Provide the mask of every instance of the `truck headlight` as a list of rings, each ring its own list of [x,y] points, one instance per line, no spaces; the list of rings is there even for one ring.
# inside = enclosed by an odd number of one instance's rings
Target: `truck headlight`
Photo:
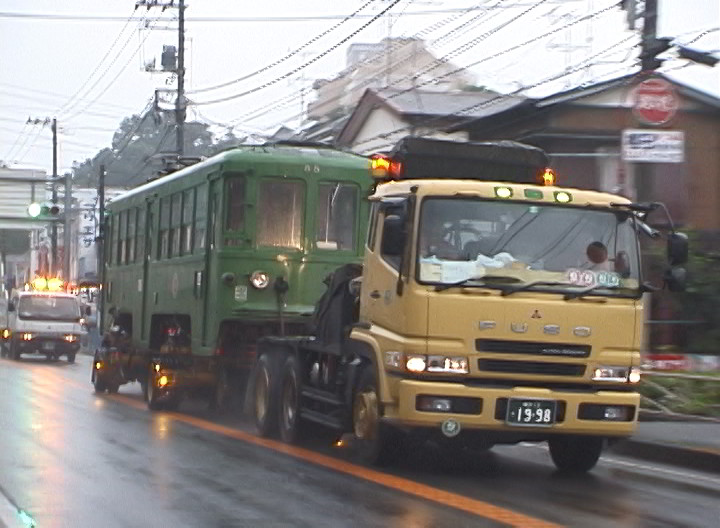
[[[9,329],[5,328],[4,328],[0,334],[2,338],[3,339],[7,340],[8,339],[11,337],[11,332]]]
[[[467,357],[453,356],[432,355],[428,357],[428,361],[427,372],[469,373]]]
[[[635,384],[635,383],[639,383],[641,379],[641,372],[640,368],[636,367],[632,367],[629,374],[628,379],[629,382]]]
[[[66,341],[71,343],[76,341],[78,340],[78,336],[73,334],[67,334],[63,337]]]
[[[451,373],[469,373],[467,357],[459,356],[429,355],[429,356],[413,354],[406,357],[406,369],[411,372]]]
[[[592,378],[593,381],[597,381],[619,383],[625,383],[629,381],[635,383],[639,380],[639,371],[635,371],[631,367],[625,366],[597,366],[594,370]],[[637,377],[637,381],[632,380]]]
[[[411,372],[423,372],[428,364],[424,355],[409,355],[406,359],[406,369]]]

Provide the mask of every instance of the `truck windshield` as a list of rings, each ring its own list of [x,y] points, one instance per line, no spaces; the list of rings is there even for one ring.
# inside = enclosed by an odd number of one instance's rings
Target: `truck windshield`
[[[513,287],[543,291],[561,291],[567,293],[592,288],[593,294],[610,295],[636,295],[639,287],[639,262],[636,234],[632,216],[626,212],[532,203],[506,202],[464,198],[426,198],[422,204],[417,249],[417,280],[427,284],[461,284],[472,287],[474,278],[482,285],[482,276],[500,274],[514,277]]]
[[[19,317],[25,319],[44,320],[77,321],[81,317],[79,305],[76,299],[69,297],[62,297],[43,295],[30,295],[19,298],[18,313]]]

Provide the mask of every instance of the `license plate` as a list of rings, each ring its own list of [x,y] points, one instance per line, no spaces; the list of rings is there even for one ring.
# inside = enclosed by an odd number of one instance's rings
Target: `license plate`
[[[55,346],[56,345],[52,342],[47,342],[43,343],[43,348],[45,350],[54,350]]]
[[[506,419],[506,423],[513,425],[536,426],[550,426],[555,422],[556,404],[555,400],[514,399],[510,399],[508,403]]]

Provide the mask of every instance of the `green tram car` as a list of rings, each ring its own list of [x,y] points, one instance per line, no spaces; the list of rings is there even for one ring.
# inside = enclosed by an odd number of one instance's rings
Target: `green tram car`
[[[212,407],[224,404],[234,389],[239,393],[255,358],[256,340],[265,335],[307,335],[315,304],[325,290],[324,278],[342,264],[361,261],[369,209],[367,198],[372,186],[368,158],[322,145],[286,142],[259,146],[240,146],[132,190],[112,201],[108,207],[104,261],[103,316],[106,333],[93,365],[92,380],[96,391],[116,392],[121,384],[139,380],[149,408],[175,408],[186,394],[207,397]]]

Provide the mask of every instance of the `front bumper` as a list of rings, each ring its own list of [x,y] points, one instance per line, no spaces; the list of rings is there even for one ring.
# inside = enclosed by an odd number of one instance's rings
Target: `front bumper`
[[[595,392],[578,392],[519,386],[511,388],[484,387],[470,386],[459,383],[434,382],[404,379],[399,381],[396,388],[398,397],[394,402],[384,402],[384,420],[402,427],[440,427],[447,419],[453,419],[464,429],[486,430],[498,432],[525,433],[529,436],[564,434],[596,435],[612,437],[630,436],[636,427],[640,396],[637,392],[624,392],[608,390],[599,390]],[[556,402],[556,422],[548,426],[513,425],[506,422],[507,401],[512,398],[523,399],[551,400]],[[469,406],[474,410],[460,413],[451,412],[422,411],[417,409],[418,396],[459,398],[465,401],[481,400],[478,406]],[[632,409],[627,419],[622,421],[607,420],[587,412],[588,408],[600,408],[604,406],[626,406]]]
[[[70,353],[75,353],[81,348],[80,337],[76,341],[70,342],[66,341],[63,337],[49,336],[37,336],[30,340],[25,340],[15,339],[15,345],[20,353],[34,353],[48,355],[64,355]]]

